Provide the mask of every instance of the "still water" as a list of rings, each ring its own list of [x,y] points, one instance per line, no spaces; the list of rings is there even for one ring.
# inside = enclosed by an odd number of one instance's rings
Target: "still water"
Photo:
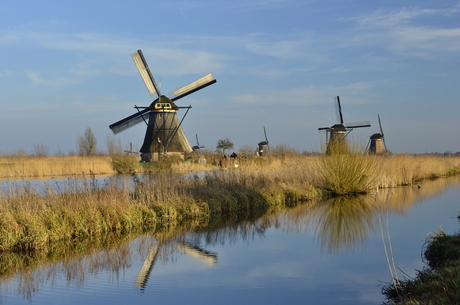
[[[0,256],[0,304],[271,304],[381,304],[384,300],[381,290],[383,284],[391,281],[391,270],[400,269],[408,276],[415,276],[415,270],[423,268],[422,255],[423,245],[427,236],[442,228],[447,234],[458,232],[460,227],[458,216],[460,209],[460,176],[423,183],[420,187],[403,187],[352,200],[342,199],[319,203],[314,206],[301,206],[252,221],[241,221],[196,232],[185,232],[172,236],[149,234],[134,237],[110,247],[88,250],[85,254],[64,256],[63,260],[53,260],[53,252],[35,264],[34,258]],[[405,275],[398,271],[400,279]]]

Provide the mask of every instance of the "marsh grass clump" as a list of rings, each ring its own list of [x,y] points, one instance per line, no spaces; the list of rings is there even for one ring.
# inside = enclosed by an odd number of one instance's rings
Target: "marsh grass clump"
[[[333,196],[360,194],[366,193],[370,190],[375,187],[374,183],[377,175],[377,169],[374,155],[373,157],[359,152],[350,152],[348,153],[341,153],[325,154],[319,158],[319,169],[325,190]]]
[[[426,248],[424,254],[425,259],[428,266],[417,272],[416,277],[411,279],[400,280],[396,285],[392,284],[388,284],[383,287],[382,292],[386,297],[390,304],[460,304],[460,234],[455,234],[450,236],[441,231],[429,237],[426,242]]]
[[[424,252],[424,256],[426,264],[432,269],[436,270],[443,267],[448,265],[451,262],[460,262],[460,234],[455,234],[451,236],[447,235],[442,230],[436,233],[429,236],[425,244],[426,248]]]

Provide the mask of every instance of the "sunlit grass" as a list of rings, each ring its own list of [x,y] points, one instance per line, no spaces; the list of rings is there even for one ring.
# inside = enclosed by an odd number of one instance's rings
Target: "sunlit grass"
[[[176,160],[167,166],[140,166],[130,157],[119,162],[127,162],[128,173],[134,177],[147,172],[146,179],[136,180],[134,190],[112,181],[100,187],[88,181],[57,189],[49,185],[44,193],[28,185],[11,185],[0,190],[0,250],[23,249],[36,249],[58,240],[72,240],[82,238],[93,238],[112,232],[127,232],[142,227],[174,226],[185,221],[191,221],[198,225],[204,225],[214,217],[233,217],[243,211],[252,211],[259,214],[282,207],[320,199],[330,195],[345,195],[370,192],[374,189],[418,183],[421,179],[447,176],[459,172],[460,158],[456,157],[394,155],[390,156],[370,156],[357,153],[317,156],[312,156],[291,153],[280,156],[268,156],[264,157],[246,156],[233,160],[224,168],[211,164]],[[110,167],[113,159],[106,157],[75,157],[74,162],[106,163]],[[54,164],[59,160],[52,157],[45,161],[30,159],[32,163]],[[90,165],[85,169],[91,174],[96,166]],[[25,165],[29,160],[21,160]]]
[[[92,156],[88,157],[80,156],[73,156],[57,157],[59,156],[45,157],[26,156],[22,157],[0,157],[0,178],[13,178],[36,177],[44,177],[65,176],[97,174],[100,175],[115,173],[111,165],[111,158],[108,156]]]

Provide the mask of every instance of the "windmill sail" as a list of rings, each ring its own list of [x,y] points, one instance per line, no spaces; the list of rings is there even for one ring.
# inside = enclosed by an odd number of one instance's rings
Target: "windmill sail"
[[[337,120],[340,124],[342,124],[344,123],[343,118],[342,110],[340,102],[340,98],[341,97],[337,96],[335,98],[335,105]]]
[[[172,101],[175,101],[188,95],[204,88],[215,83],[217,81],[216,80],[211,73],[195,81],[176,90],[172,92],[171,92],[169,96]]]
[[[153,96],[155,92],[158,97],[162,95],[159,89],[144,57],[141,50],[137,51],[131,55],[145,84],[151,96]]]
[[[153,158],[153,153],[165,154],[169,152],[176,153],[187,153],[192,151],[190,144],[182,128],[182,122],[185,117],[179,122],[176,111],[182,108],[190,109],[191,107],[177,107],[174,102],[179,99],[217,82],[211,73],[193,82],[174,91],[171,99],[161,94],[160,90],[143,55],[141,49],[131,55],[148,90],[150,94],[159,96],[148,107],[109,126],[110,129],[116,134],[129,128],[143,121],[148,124],[144,139],[144,142],[140,150],[142,161],[150,162]]]
[[[112,131],[115,134],[119,133],[129,128],[134,126],[143,121],[147,122],[149,118],[149,114],[147,113],[151,110],[148,106],[148,108],[142,110],[134,114],[115,123],[110,125],[109,127]]]

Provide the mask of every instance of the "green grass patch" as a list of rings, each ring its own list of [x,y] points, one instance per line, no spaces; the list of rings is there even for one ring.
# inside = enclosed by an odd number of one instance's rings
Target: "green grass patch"
[[[425,261],[428,266],[417,272],[416,277],[412,279],[405,279],[394,284],[388,284],[381,289],[390,304],[460,304],[460,234],[455,234],[450,236],[441,231],[428,238],[424,254]]]

